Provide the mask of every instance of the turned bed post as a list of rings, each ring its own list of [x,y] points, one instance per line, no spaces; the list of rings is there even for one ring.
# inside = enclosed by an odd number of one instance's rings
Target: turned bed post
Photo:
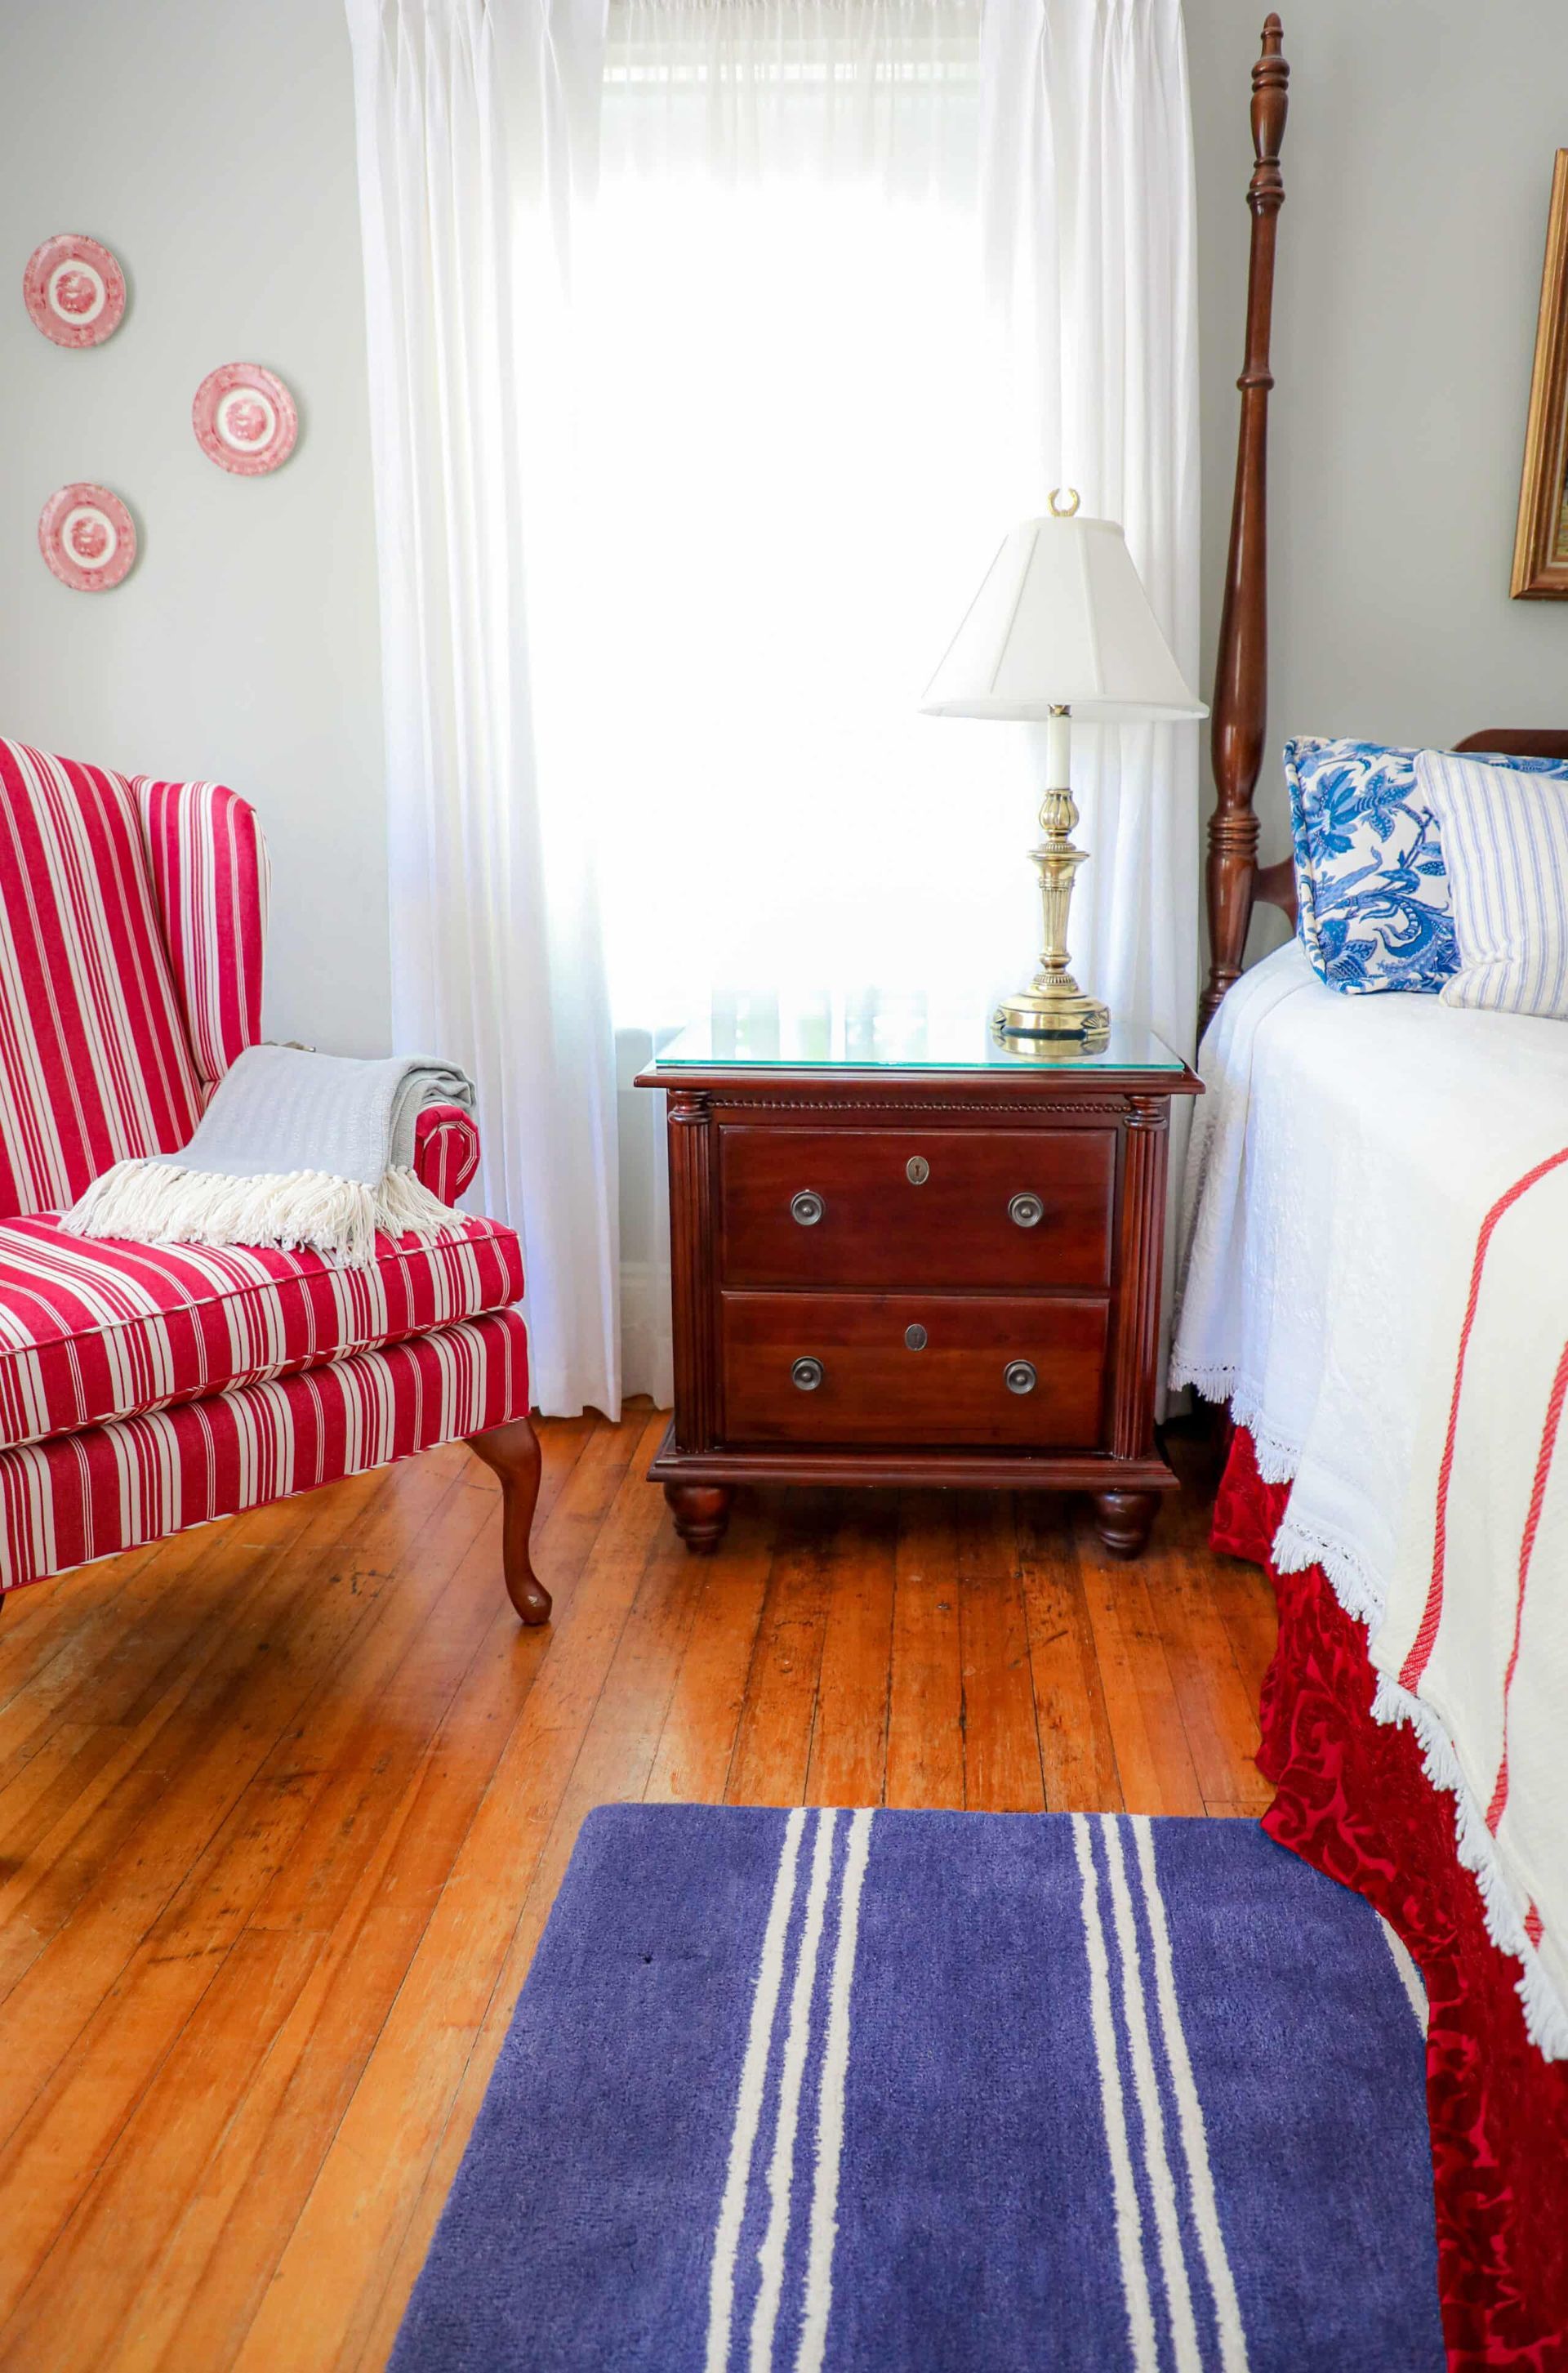
[[[1255,161],[1248,193],[1251,223],[1244,369],[1238,380],[1241,406],[1229,546],[1212,707],[1211,755],[1217,797],[1209,825],[1205,886],[1212,960],[1199,1013],[1202,1031],[1240,971],[1254,894],[1268,894],[1276,885],[1257,871],[1258,824],[1251,804],[1261,764],[1267,706],[1267,555],[1266,475],[1270,351],[1277,216],[1284,195],[1279,158],[1286,121],[1289,67],[1282,55],[1282,20],[1271,13],[1263,28],[1260,57],[1252,69],[1251,123]]]

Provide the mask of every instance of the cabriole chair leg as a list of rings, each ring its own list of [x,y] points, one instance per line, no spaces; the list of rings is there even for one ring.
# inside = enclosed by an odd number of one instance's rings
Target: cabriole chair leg
[[[531,1569],[529,1537],[541,1472],[540,1446],[528,1420],[525,1417],[470,1438],[469,1447],[500,1477],[503,1493],[503,1567],[506,1593],[524,1625],[538,1626],[549,1620],[552,1600]]]

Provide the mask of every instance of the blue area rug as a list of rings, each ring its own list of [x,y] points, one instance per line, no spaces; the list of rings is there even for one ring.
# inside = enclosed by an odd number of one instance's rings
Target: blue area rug
[[[1240,1821],[615,1806],[587,1820],[393,2354],[393,2373],[1441,2373],[1420,2005],[1372,1911]]]

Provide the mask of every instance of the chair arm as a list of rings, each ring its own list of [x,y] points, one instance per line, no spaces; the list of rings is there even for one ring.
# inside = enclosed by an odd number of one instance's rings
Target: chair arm
[[[446,1203],[453,1207],[477,1171],[480,1158],[480,1134],[473,1117],[459,1105],[436,1102],[424,1107],[416,1118],[413,1170],[421,1183]]]

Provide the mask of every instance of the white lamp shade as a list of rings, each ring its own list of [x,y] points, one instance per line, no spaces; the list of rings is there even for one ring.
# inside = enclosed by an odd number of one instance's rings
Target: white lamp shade
[[[1042,720],[1053,707],[1067,707],[1082,720],[1193,719],[1208,713],[1186,684],[1156,619],[1118,523],[1108,520],[1054,514],[1023,522],[1006,537],[925,693],[921,707],[928,714],[1022,720]]]

